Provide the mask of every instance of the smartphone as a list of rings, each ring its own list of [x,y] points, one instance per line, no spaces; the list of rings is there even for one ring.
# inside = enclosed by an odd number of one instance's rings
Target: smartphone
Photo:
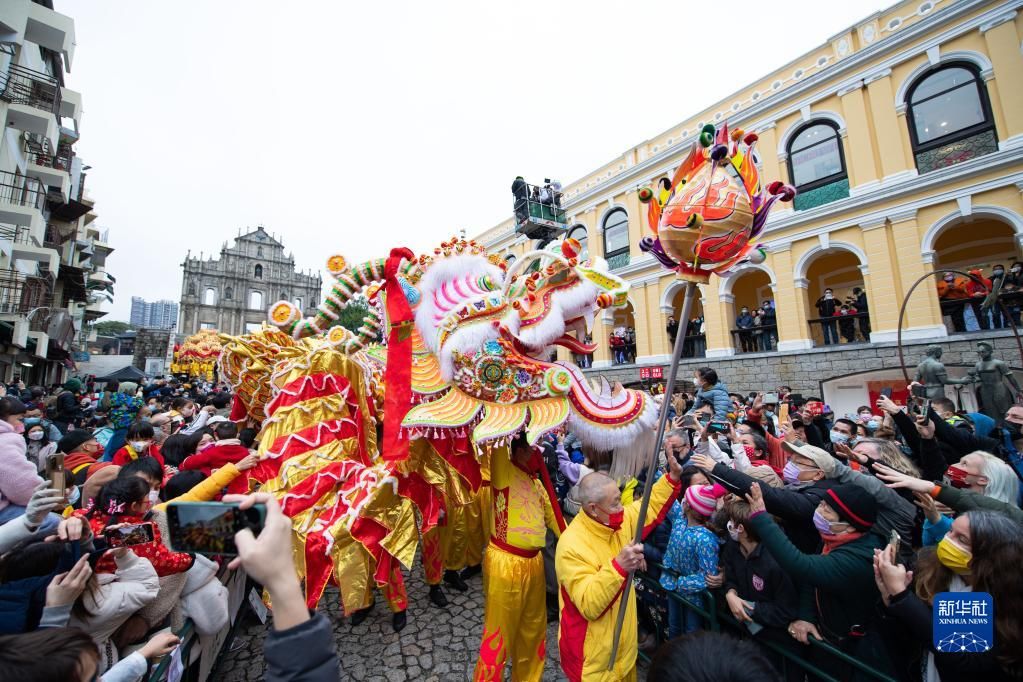
[[[888,399],[891,399],[893,392],[891,387],[886,387],[881,389],[880,395]]]
[[[783,403],[779,405],[779,412],[778,416],[781,423],[786,422],[789,418],[789,403]]]
[[[889,541],[889,545],[893,547],[893,552],[892,554],[894,562],[898,563],[898,559],[901,543],[901,539],[897,531],[893,529],[890,533]]]
[[[923,399],[927,397],[926,392],[926,386],[922,385],[913,385],[911,391],[913,397]]]
[[[762,403],[766,405],[771,404],[777,404],[779,400],[778,392],[770,392],[765,394],[763,398]]]
[[[167,517],[171,548],[175,551],[228,556],[238,555],[234,539],[236,533],[247,528],[257,536],[264,526],[266,513],[265,505],[257,504],[247,510],[240,510],[237,503],[205,502],[180,502],[167,505]]]
[[[792,393],[787,396],[787,399],[790,404],[794,406],[801,406],[806,402],[802,394]]]
[[[50,482],[50,487],[64,494],[66,488],[66,479],[64,465],[64,453],[55,453],[46,459],[45,468],[46,477]]]
[[[140,524],[133,524],[105,530],[103,534],[109,548],[129,547],[154,542],[154,536],[153,523],[142,523]]]
[[[708,433],[726,434],[730,431],[730,426],[729,422],[715,421],[711,421],[708,426]]]

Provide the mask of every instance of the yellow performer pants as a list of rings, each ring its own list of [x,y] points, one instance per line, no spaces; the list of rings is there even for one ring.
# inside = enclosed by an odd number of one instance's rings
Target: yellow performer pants
[[[501,682],[505,663],[512,663],[512,682],[541,682],[546,654],[545,644],[546,628],[545,586],[543,559],[539,552],[532,556],[522,556],[499,548],[492,542],[486,548],[483,560],[483,585],[485,601],[483,637],[473,679],[477,682]]]
[[[463,566],[476,566],[482,562],[485,549],[489,541],[491,533],[491,490],[489,481],[485,481],[470,504],[463,507],[458,511],[464,516],[465,538]],[[452,556],[456,556],[457,550],[453,550]],[[453,558],[449,563],[456,563]]]

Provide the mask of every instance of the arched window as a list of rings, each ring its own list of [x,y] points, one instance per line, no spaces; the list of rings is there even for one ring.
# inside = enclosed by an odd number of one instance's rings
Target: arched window
[[[568,236],[577,240],[578,240],[581,246],[580,256],[585,257],[588,253],[588,233],[586,227],[583,225],[576,225],[570,229]]]
[[[214,288],[210,287],[205,289],[204,293],[203,304],[209,306],[216,305],[216,292]]]
[[[263,268],[261,264],[256,264],[254,271],[254,277],[257,279],[262,279],[263,275]]]
[[[787,152],[790,177],[798,192],[794,208],[801,210],[821,205],[849,196],[849,186],[843,150],[837,126],[829,121],[812,121],[799,130],[789,141]]]
[[[604,255],[612,269],[628,264],[629,243],[628,226],[628,215],[624,209],[614,209],[604,218],[603,226]]]
[[[294,303],[297,309],[301,311],[303,310],[303,301],[302,297],[296,297]]]
[[[918,170],[925,172],[948,166],[997,151],[998,147],[988,94],[980,79],[976,65],[956,62],[943,65],[923,75],[909,89],[907,98],[910,135]]]
[[[505,263],[509,266],[516,260],[516,256],[513,254],[507,254],[504,258]]]
[[[227,300],[232,300],[233,292],[232,288],[228,286],[225,290],[224,299]]]
[[[263,310],[263,295],[261,291],[251,290],[249,296],[249,303],[248,308],[254,310]]]

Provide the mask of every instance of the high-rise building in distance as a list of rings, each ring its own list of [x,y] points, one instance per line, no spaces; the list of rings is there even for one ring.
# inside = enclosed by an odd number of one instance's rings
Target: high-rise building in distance
[[[135,328],[175,329],[177,323],[178,311],[178,303],[170,300],[148,301],[136,296],[132,298],[131,311],[129,323]]]

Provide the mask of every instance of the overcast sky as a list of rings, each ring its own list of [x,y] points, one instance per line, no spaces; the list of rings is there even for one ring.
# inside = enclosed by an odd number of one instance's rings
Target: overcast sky
[[[811,49],[889,2],[822,3],[818,0],[713,3],[568,1],[464,2],[390,0],[386,2],[54,0],[56,8],[76,21],[77,49],[67,85],[83,94],[82,138],[75,149],[92,168],[87,183],[115,251],[106,264],[118,281],[108,319],[127,319],[132,295],[178,300],[181,288],[180,265],[187,252],[218,253],[225,240],[260,223],[283,237],[299,268],[320,270],[327,255],[339,251],[354,261],[385,255],[393,245],[427,250],[462,228],[474,235],[511,215],[510,181],[519,173],[534,181],[550,176],[567,183]],[[756,39],[752,61],[737,48],[751,31]]]

